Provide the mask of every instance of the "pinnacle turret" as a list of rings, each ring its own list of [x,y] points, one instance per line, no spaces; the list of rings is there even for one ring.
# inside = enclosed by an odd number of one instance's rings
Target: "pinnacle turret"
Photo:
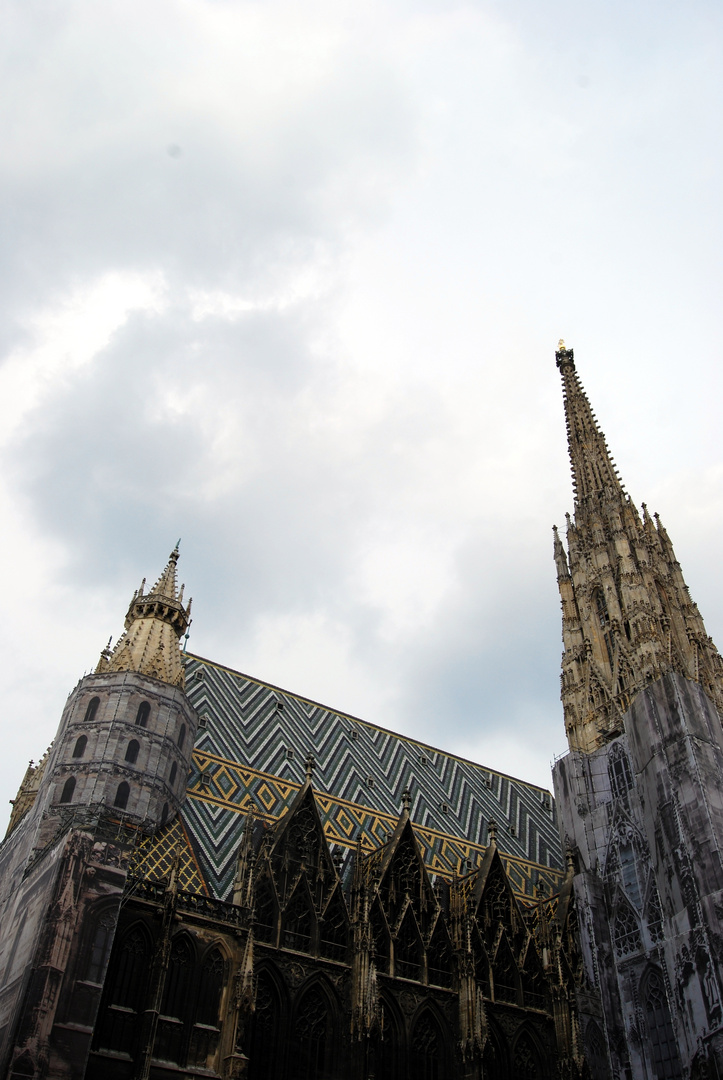
[[[565,342],[560,340],[556,354],[556,361],[562,377],[569,449],[576,505],[587,506],[594,500],[604,497],[620,499],[625,497],[624,490],[606,442],[577,374],[574,362],[574,350],[565,348]]]
[[[692,601],[670,541],[657,515],[651,517],[644,503],[641,516],[625,492],[601,430],[575,370],[573,351],[560,342],[555,357],[562,376],[569,448],[575,495],[574,522],[567,516],[567,555],[556,529],[554,533],[554,554],[563,612],[562,696],[567,734],[572,749],[591,751],[622,731],[622,717],[637,692],[671,669],[701,684],[719,709],[723,712],[723,661],[705,630],[700,614]]]
[[[125,631],[111,652],[108,647],[104,649],[96,669],[98,673],[109,671],[135,671],[155,677],[172,685],[183,686],[184,680],[179,641],[190,625],[191,599],[184,608],[183,599],[184,586],[177,587],[177,566],[179,550],[178,544],[171,553],[167,564],[153,587],[146,594],[144,578],[139,589],[133,594],[125,620]]]

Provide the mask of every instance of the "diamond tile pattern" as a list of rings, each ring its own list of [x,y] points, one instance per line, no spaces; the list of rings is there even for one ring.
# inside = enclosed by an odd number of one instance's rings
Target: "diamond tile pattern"
[[[249,804],[262,816],[276,819],[290,804],[304,779],[304,759],[309,752],[315,757],[314,786],[328,840],[350,850],[359,839],[367,850],[383,842],[396,825],[403,791],[408,788],[412,796],[411,816],[430,871],[448,876],[470,860],[474,866],[487,841],[487,823],[492,819],[498,823],[497,841],[514,889],[531,899],[538,881],[549,889],[561,881],[562,861],[553,800],[548,792],[370,724],[190,654],[186,658],[186,692],[201,716],[183,818],[210,894],[225,900],[232,888],[238,844]]]

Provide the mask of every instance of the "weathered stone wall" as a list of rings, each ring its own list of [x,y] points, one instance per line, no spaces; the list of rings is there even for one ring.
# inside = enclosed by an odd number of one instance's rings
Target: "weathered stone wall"
[[[577,857],[576,893],[583,916],[582,941],[587,970],[599,985],[604,1004],[607,1041],[615,1076],[689,1075],[703,1057],[720,1055],[716,1045],[722,1018],[720,976],[723,954],[721,930],[723,871],[721,856],[723,837],[723,731],[718,713],[699,685],[671,672],[637,695],[624,719],[624,734],[591,754],[570,753],[555,765],[554,779],[563,836]]]
[[[75,781],[70,805],[103,803],[113,807],[119,785],[126,781],[131,789],[124,811],[137,818],[158,823],[172,820],[183,801],[198,717],[183,692],[156,679],[133,672],[116,672],[86,676],[69,696],[45,773],[38,800],[43,810],[62,801],[65,784],[71,776]],[[135,761],[127,758],[131,742],[139,744]],[[87,741],[80,752],[79,741],[84,735]],[[147,706],[147,715],[138,713],[142,706]]]

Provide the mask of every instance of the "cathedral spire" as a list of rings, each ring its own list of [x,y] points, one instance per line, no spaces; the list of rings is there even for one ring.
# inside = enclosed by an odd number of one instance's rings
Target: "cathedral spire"
[[[576,372],[574,361],[574,351],[565,347],[564,340],[559,340],[556,361],[562,377],[569,450],[571,464],[576,505],[587,506],[594,500],[606,496],[612,496],[620,500],[624,499],[625,493],[614,462],[609,452],[605,438],[598,425],[589,401]]]
[[[184,686],[184,675],[179,641],[190,625],[191,599],[184,608],[183,599],[183,586],[177,588],[177,566],[180,545],[176,544],[163,571],[154,586],[145,594],[145,579],[133,596],[125,620],[125,631],[110,653],[108,646],[102,653],[96,671],[134,671],[154,677],[172,685]]]
[[[554,553],[563,612],[562,696],[566,730],[571,749],[589,752],[620,733],[623,717],[635,694],[670,669],[701,684],[719,709],[723,712],[723,662],[706,631],[696,605],[692,602],[671,543],[657,515],[651,516],[643,503],[642,518],[624,490],[603,435],[576,372],[573,354],[560,340],[555,359],[562,375],[569,448],[575,493],[575,517],[567,520],[567,554],[555,528]]]

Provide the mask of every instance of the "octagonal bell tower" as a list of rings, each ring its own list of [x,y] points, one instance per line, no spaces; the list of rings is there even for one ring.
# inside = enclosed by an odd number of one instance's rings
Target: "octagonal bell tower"
[[[60,806],[104,806],[145,825],[161,825],[172,819],[183,802],[198,718],[185,694],[180,642],[190,623],[191,602],[183,605],[183,587],[177,588],[177,545],[156,584],[146,594],[145,579],[133,596],[125,620],[125,630],[113,649],[104,649],[94,673],[82,678],[68,698],[37,797],[43,811]]]

